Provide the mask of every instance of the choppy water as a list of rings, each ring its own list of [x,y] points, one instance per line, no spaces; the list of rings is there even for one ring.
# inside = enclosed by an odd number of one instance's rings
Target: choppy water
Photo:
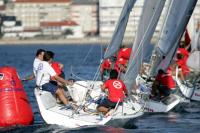
[[[114,127],[110,126],[94,127],[86,127],[78,129],[71,130],[57,125],[47,125],[43,120],[40,114],[33,92],[34,86],[35,86],[34,81],[24,82],[24,87],[27,94],[34,113],[35,120],[33,125],[24,127],[19,127],[1,128],[0,132],[19,133],[27,133],[32,132],[36,133],[51,132],[106,132],[113,133],[118,132],[122,132],[150,133],[148,132],[157,133],[177,133],[181,132],[188,133],[188,132],[195,133],[199,133],[200,127],[200,103],[189,103],[185,108],[181,109],[167,113],[153,114],[146,114],[143,116],[129,122],[126,127]],[[21,78],[22,78],[32,73],[32,65],[36,50],[41,48],[55,52],[55,60],[63,63],[65,67],[64,69],[65,71],[66,77],[71,78],[72,73],[76,75],[81,78],[88,79],[93,79],[103,53],[102,54],[102,49],[106,46],[98,45],[24,45],[12,46],[0,45],[0,66],[12,66],[16,68]]]

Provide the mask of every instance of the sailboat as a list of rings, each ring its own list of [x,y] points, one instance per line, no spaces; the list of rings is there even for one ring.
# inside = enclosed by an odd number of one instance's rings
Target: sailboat
[[[147,49],[147,47],[149,44],[155,29],[160,16],[165,3],[165,0],[150,0],[152,1],[146,0],[148,1],[145,1],[139,26],[135,42],[134,42],[130,59],[128,66],[128,69],[124,79],[123,79],[126,85],[129,92],[129,94],[135,101],[133,102],[134,106],[132,107],[137,108],[138,108],[143,112],[167,112],[170,110],[179,103],[179,99],[175,96],[171,96],[166,99],[163,99],[163,101],[159,101],[148,100],[148,101],[145,99],[149,97],[144,95],[141,97],[135,96],[131,94],[132,87],[135,79],[139,73],[140,66],[141,64],[140,59],[142,59],[142,55],[143,49]],[[116,52],[112,52],[117,50],[121,44],[121,39],[120,37],[120,41],[115,42],[115,39],[111,41],[116,43],[114,44],[117,44],[117,48],[113,45],[109,47],[108,48],[105,54],[104,58],[108,58],[109,57]],[[169,104],[169,101],[173,101],[172,100],[174,101]]]
[[[177,75],[178,75],[178,71],[175,73],[177,73],[176,78],[177,85],[178,85],[181,92],[186,98],[191,100],[194,101],[200,101],[200,78],[199,80],[200,72],[200,31],[198,30],[194,35],[192,39],[191,49],[192,47],[191,53],[187,61],[187,65],[193,70],[190,75],[193,75],[188,77],[190,78],[190,79],[183,82],[179,79]]]
[[[180,0],[172,0],[170,6],[169,12],[168,14],[162,30],[161,37],[155,50],[156,54],[155,52],[156,57],[152,64],[153,64],[150,72],[151,76],[155,76],[156,72],[160,69],[166,70],[170,64],[177,50],[179,41],[185,29],[191,15],[196,4],[197,0],[190,0],[184,1],[184,3]],[[184,101],[183,100],[180,96],[174,94],[169,96],[169,101],[176,103],[176,105],[180,102]],[[177,87],[181,87],[180,86],[178,82],[180,80],[176,80],[178,85]],[[173,107],[175,105],[174,103]],[[164,59],[162,58],[165,57]]]
[[[150,1],[146,3],[146,8],[143,8],[144,10],[140,20],[141,21],[137,31],[136,39],[134,42],[132,50],[132,54],[129,63],[127,71],[125,75],[124,81],[128,89],[130,87],[129,91],[133,86],[137,86],[135,80],[143,84],[138,87],[146,88],[147,92],[144,92],[136,90],[137,91],[132,94],[133,98],[137,100],[138,104],[139,102],[141,106],[144,106],[144,112],[167,112],[169,111],[179,103],[179,99],[177,95],[172,95],[164,99],[160,100],[161,101],[149,99],[150,91],[151,87],[143,81],[141,80],[143,79],[138,76],[143,60],[143,53],[148,47],[150,43],[152,36],[157,24],[163,8],[165,1],[160,0],[162,1],[154,1],[154,3],[151,2],[153,1]],[[147,8],[150,8],[154,11],[150,12],[145,12]],[[171,8],[168,13],[171,13],[170,12],[173,7],[168,7]],[[142,23],[147,23],[145,24]]]
[[[43,91],[37,88],[35,90],[35,94],[38,105],[42,116],[45,122],[49,124],[55,124],[64,126],[70,128],[75,128],[85,126],[89,126],[104,125],[111,121],[115,121],[120,120],[120,125],[118,126],[123,126],[129,120],[137,117],[142,115],[143,113],[140,111],[139,104],[134,104],[132,100],[128,98],[124,101],[122,105],[116,105],[115,109],[109,111],[108,116],[103,116],[100,114],[96,114],[96,108],[98,104],[95,102],[101,95],[105,95],[100,90],[101,81],[77,81],[71,86],[66,86],[73,100],[79,106],[74,109],[63,109],[64,105],[57,103],[55,97],[52,96],[50,92]],[[113,54],[111,53],[107,51],[111,51],[113,52],[118,50],[122,41],[126,26],[128,21],[129,15],[134,5],[136,0],[126,0],[119,19],[117,26],[115,30],[112,38],[111,45],[107,48],[113,50],[107,50],[105,54],[105,58],[106,58]],[[123,123],[122,121],[123,118]]]

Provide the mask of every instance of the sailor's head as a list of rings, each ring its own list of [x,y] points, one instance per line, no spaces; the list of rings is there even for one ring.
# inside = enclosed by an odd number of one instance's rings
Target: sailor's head
[[[158,72],[158,74],[166,74],[164,70],[163,69],[159,69]]]
[[[36,53],[36,57],[41,60],[43,60],[43,58],[45,51],[44,49],[38,49]]]
[[[118,78],[118,74],[117,70],[114,69],[110,71],[110,79],[117,79]]]
[[[54,53],[51,51],[46,51],[44,54],[44,58],[43,56],[44,60],[45,61],[46,61],[50,63],[52,62],[54,57]]]

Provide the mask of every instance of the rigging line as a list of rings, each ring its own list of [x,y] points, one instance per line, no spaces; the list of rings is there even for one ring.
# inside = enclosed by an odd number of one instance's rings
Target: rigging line
[[[74,73],[73,72],[72,66],[73,68],[72,64],[70,68],[72,69],[70,69],[71,71],[71,76],[77,78],[77,79],[86,81],[87,80],[83,78],[79,76],[78,76]]]
[[[95,45],[92,45],[87,53],[87,54],[81,64],[84,64],[86,61],[92,50],[94,46]]]
[[[103,48],[102,44],[101,46],[100,44],[101,49],[101,53],[99,66],[98,67],[93,78],[93,81],[97,81],[98,78],[100,73],[100,69],[103,57],[103,52],[102,54]]]

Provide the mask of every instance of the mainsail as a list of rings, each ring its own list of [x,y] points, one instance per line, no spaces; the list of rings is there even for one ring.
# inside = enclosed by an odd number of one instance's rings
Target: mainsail
[[[136,0],[126,0],[123,8],[119,19],[117,24],[113,35],[112,38],[111,42],[106,51],[104,56],[104,60],[106,58],[108,58],[115,54],[119,49],[122,43],[124,35],[126,28],[127,23],[129,18],[130,13],[134,5]]]
[[[155,51],[156,53],[156,58],[153,64],[150,74],[150,76],[155,76],[157,70],[161,69],[161,68],[165,70],[169,65],[178,47],[178,44],[181,37],[184,31],[192,13],[197,2],[197,0],[184,0],[184,2],[181,0],[173,0],[171,3],[169,11],[167,15],[166,21],[165,21],[163,30],[162,31],[160,39],[158,43],[158,46]]]
[[[134,84],[134,81],[139,73],[141,65],[143,61],[143,49],[147,49],[148,45],[149,45],[154,32],[159,19],[165,3],[165,0],[146,0],[144,3],[142,13],[139,24],[136,37],[132,47],[132,51],[128,66],[127,71],[124,78],[124,81],[128,90],[132,90],[131,89]]]

